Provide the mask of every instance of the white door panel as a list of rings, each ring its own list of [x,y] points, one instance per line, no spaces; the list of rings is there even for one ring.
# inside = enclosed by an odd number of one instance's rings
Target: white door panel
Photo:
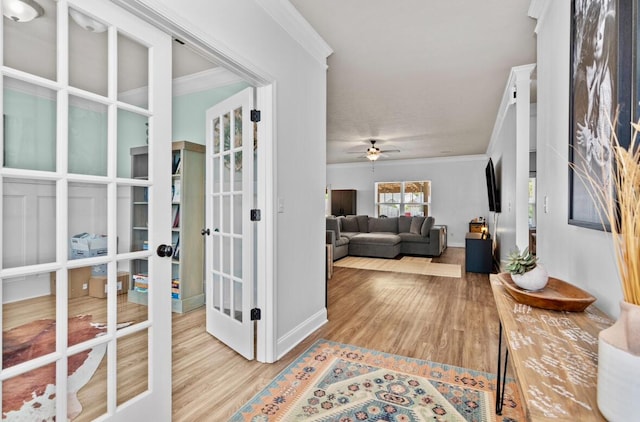
[[[254,131],[250,116],[253,105],[253,88],[248,88],[207,110],[207,141],[206,220],[210,233],[206,242],[206,280],[207,292],[206,307],[207,331],[248,359],[254,359],[254,324],[251,319],[254,285],[254,225],[250,213],[254,203]]]
[[[170,176],[171,132],[171,37],[104,0],[38,0],[45,14],[25,23],[2,18],[2,101],[4,124],[0,182],[2,193],[2,253],[0,269],[4,351],[34,349],[33,354],[16,354],[0,368],[3,414],[22,420],[171,420],[171,308],[170,259],[157,257],[154,251],[159,244],[171,244]],[[147,307],[126,300],[135,262],[142,262],[150,282]],[[149,148],[142,178],[132,173],[132,148]],[[133,221],[143,221],[145,249],[131,241]],[[144,200],[131,194],[134,190],[145,192]],[[34,380],[33,392],[26,379]]]

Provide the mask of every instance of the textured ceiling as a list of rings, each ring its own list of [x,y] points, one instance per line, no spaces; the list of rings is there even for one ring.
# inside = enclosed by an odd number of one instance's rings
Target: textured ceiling
[[[478,154],[486,152],[504,89],[512,67],[535,62],[535,20],[527,16],[530,0],[400,0],[292,0],[290,1],[331,47],[334,52],[328,59],[327,136],[327,163],[364,161],[364,155],[352,151],[365,151],[370,138],[380,139],[378,144],[382,149],[396,147],[401,152],[388,154],[381,159],[400,159]]]

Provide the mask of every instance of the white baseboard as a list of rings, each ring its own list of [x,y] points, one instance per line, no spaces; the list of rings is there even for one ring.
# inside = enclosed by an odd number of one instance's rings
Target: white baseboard
[[[276,352],[277,360],[281,359],[286,354],[307,337],[316,330],[328,322],[326,308],[322,308],[321,310],[297,326],[289,332],[277,340]]]

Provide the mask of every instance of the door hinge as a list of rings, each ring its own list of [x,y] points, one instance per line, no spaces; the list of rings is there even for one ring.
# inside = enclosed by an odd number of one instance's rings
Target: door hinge
[[[261,213],[260,209],[251,209],[250,216],[251,221],[260,221],[261,219]]]
[[[261,320],[261,310],[258,308],[253,308],[250,313],[251,319],[252,321]]]
[[[261,120],[261,114],[260,110],[253,109],[255,110],[251,110],[250,114],[252,123],[253,122],[260,122]]]

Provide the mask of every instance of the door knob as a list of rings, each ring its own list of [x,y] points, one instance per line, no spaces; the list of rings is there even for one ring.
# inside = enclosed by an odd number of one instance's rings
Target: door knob
[[[201,233],[204,237],[204,235],[210,235],[210,230],[208,227],[207,229],[203,229],[202,228]]]
[[[157,255],[160,257],[171,257],[173,253],[173,249],[171,245],[162,244],[158,246],[157,251]]]

